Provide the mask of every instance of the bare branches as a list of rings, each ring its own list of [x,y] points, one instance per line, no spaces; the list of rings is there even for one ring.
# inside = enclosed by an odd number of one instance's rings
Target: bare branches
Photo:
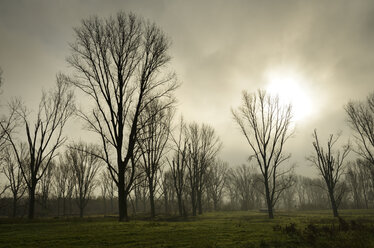
[[[74,180],[74,194],[77,200],[77,204],[80,210],[80,217],[83,217],[83,212],[97,184],[95,180],[95,177],[101,165],[99,158],[93,155],[99,153],[95,150],[99,149],[97,147],[83,143],[72,144],[68,149],[66,153],[66,158],[69,163],[71,167],[72,173]]]
[[[337,209],[339,205],[340,200],[342,196],[342,192],[338,193],[337,190],[340,179],[344,172],[345,160],[350,150],[350,146],[348,145],[343,146],[342,150],[334,150],[334,146],[339,139],[340,135],[335,135],[331,134],[327,141],[327,147],[325,148],[320,144],[316,129],[315,131],[314,129],[313,138],[314,139],[313,144],[315,154],[307,158],[318,169],[326,184],[327,188],[329,194],[334,215],[336,218],[338,215]]]
[[[362,102],[358,101],[359,102],[350,101],[345,107],[346,112],[348,116],[348,122],[355,133],[354,135],[356,142],[356,148],[353,150],[363,158],[367,160],[374,166],[374,92],[367,97],[366,101]]]
[[[17,161],[29,190],[30,200],[29,218],[33,218],[33,214],[34,196],[37,183],[43,176],[50,165],[52,160],[57,154],[57,149],[64,143],[66,139],[63,135],[63,129],[67,121],[75,110],[73,93],[65,82],[65,78],[58,74],[56,87],[51,91],[43,93],[39,106],[35,122],[30,121],[28,109],[19,101],[15,100],[9,106],[10,113],[7,122],[0,124],[2,130],[5,134],[6,139],[11,146],[17,159]],[[19,126],[25,129],[27,139],[25,143],[19,141],[11,131]],[[25,145],[27,148],[27,160],[24,159],[23,148]]]
[[[172,93],[178,85],[174,73],[168,74],[163,72],[171,57],[167,54],[170,43],[165,34],[153,23],[147,22],[131,13],[119,12],[115,17],[111,17],[105,20],[96,16],[83,20],[80,27],[74,29],[75,33],[75,42],[71,44],[71,55],[68,59],[68,63],[74,68],[76,73],[73,77],[69,78],[69,82],[91,97],[95,106],[90,113],[79,112],[88,125],[90,130],[100,135],[104,149],[103,161],[107,163],[110,173],[119,188],[120,221],[127,219],[126,198],[130,191],[136,175],[136,160],[134,152],[139,131],[139,117],[153,101],[165,99],[173,99]]]
[[[292,105],[282,105],[277,97],[269,95],[264,91],[259,90],[257,93],[251,93],[243,92],[243,99],[242,106],[232,112],[234,119],[239,126],[247,141],[253,153],[253,157],[257,160],[261,173],[264,178],[265,189],[269,213],[269,217],[273,218],[272,208],[275,204],[281,192],[286,188],[285,185],[277,185],[279,174],[285,173],[280,170],[281,165],[290,158],[290,154],[284,154],[283,148],[286,142],[294,132],[291,128],[292,112]]]

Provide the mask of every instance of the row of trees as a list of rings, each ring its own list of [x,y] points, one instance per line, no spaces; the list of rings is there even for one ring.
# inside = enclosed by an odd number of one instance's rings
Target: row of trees
[[[82,173],[88,175],[80,179],[81,173],[69,167],[65,160],[76,157],[80,153],[70,147],[59,162],[53,165],[42,179],[36,191],[36,211],[39,215],[60,216],[82,215],[87,211],[91,214],[118,214],[118,209],[115,205],[118,200],[116,188],[106,168],[100,168],[91,178],[89,173]],[[255,164],[244,164],[240,166],[231,167],[217,158],[210,166],[205,176],[205,183],[201,199],[202,211],[239,210],[251,210],[266,209],[266,198],[261,173],[255,168]],[[151,213],[152,209],[157,213],[168,214],[193,215],[193,206],[191,200],[191,189],[188,179],[188,175],[183,179],[185,183],[180,198],[176,192],[175,182],[169,169],[169,164],[164,164],[165,168],[157,175],[160,179],[155,187],[153,207],[151,203],[151,195],[145,174],[139,178],[129,197],[130,214],[143,213]],[[324,178],[312,178],[301,176],[294,176],[292,185],[283,191],[275,205],[276,209],[294,210],[296,209],[307,210],[332,208]],[[367,167],[361,165],[362,161],[358,160],[349,165],[347,172],[340,180],[338,186],[339,196],[336,201],[336,205],[343,208],[372,208],[374,199],[373,176]],[[10,189],[0,201],[0,215],[23,216],[27,202],[21,191],[18,195],[14,196]],[[11,197],[16,197],[16,205],[12,206]],[[21,188],[25,189],[25,184],[20,184]],[[81,185],[88,185],[87,190]]]
[[[170,41],[158,26],[134,15],[121,12],[105,20],[95,17],[83,20],[80,27],[74,29],[75,41],[71,43],[71,54],[67,60],[72,69],[70,75],[58,74],[56,87],[52,91],[43,93],[36,116],[31,117],[31,113],[21,101],[17,100],[10,103],[7,118],[1,121],[1,144],[5,167],[4,171],[15,200],[26,189],[20,186],[24,182],[28,194],[28,218],[34,218],[35,195],[38,188],[44,196],[51,186],[52,177],[60,189],[59,198],[64,199],[74,191],[82,215],[93,190],[97,173],[103,173],[101,191],[105,195],[113,195],[114,187],[118,198],[119,221],[128,221],[128,204],[148,195],[151,215],[155,216],[155,202],[160,195],[164,196],[165,209],[176,195],[179,215],[184,215],[189,207],[193,215],[202,214],[204,198],[212,199],[213,205],[218,208],[224,187],[230,194],[229,199],[241,199],[243,210],[264,200],[270,218],[274,217],[273,209],[295,182],[293,167],[287,164],[291,155],[285,152],[285,144],[293,133],[292,106],[282,104],[276,96],[272,96],[263,91],[251,94],[244,91],[242,105],[232,112],[234,119],[248,142],[250,151],[250,160],[259,171],[258,176],[253,170],[243,166],[240,170],[228,172],[227,164],[215,159],[222,145],[213,128],[205,124],[187,123],[181,118],[177,127],[172,127],[176,100],[173,93],[179,86],[174,73],[168,70]],[[324,181],[335,217],[344,191],[340,183],[346,167],[346,158],[352,147],[348,145],[336,150],[339,136],[331,135],[326,146],[321,145],[316,129],[313,134],[314,153],[307,158],[319,171]],[[355,133],[355,145],[353,149],[363,161],[357,164],[368,166],[370,170],[374,167],[373,149],[374,145],[374,96],[370,95],[366,102],[349,102],[345,108],[348,115],[350,124]],[[88,129],[97,135],[101,144],[96,146],[78,142],[63,147],[66,139],[62,132],[69,118],[75,114],[84,120]],[[79,90],[86,96],[84,107],[76,108],[73,87]],[[355,172],[352,168],[351,184],[353,188]],[[244,178],[248,174],[257,175],[249,180]]]

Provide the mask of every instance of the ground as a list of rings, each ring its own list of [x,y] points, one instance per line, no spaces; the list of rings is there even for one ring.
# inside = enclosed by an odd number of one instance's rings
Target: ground
[[[82,219],[74,218],[66,219],[62,218],[56,219],[38,219],[33,221],[8,219],[0,219],[0,247],[136,247],[374,247],[374,210],[341,210],[341,219],[331,217],[331,211],[313,211],[277,212],[274,220],[269,220],[265,214],[254,211],[242,212],[229,212],[207,213],[195,218],[158,217],[152,221],[139,217],[127,223],[118,223],[115,218],[91,217]]]

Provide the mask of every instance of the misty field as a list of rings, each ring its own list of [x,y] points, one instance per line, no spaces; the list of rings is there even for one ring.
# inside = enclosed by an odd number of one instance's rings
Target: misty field
[[[253,211],[245,212],[230,212],[208,213],[198,217],[181,219],[174,217],[159,217],[152,221],[138,218],[126,223],[119,223],[115,218],[105,217],[93,217],[81,219],[77,218],[67,219],[38,219],[33,221],[2,219],[0,226],[0,247],[374,247],[374,210],[341,210],[341,219],[331,217],[330,211],[290,212],[278,212],[274,220],[269,220],[266,214]]]

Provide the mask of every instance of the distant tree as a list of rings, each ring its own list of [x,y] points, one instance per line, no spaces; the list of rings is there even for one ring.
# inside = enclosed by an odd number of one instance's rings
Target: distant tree
[[[139,118],[139,122],[143,128],[138,133],[137,148],[139,149],[141,166],[147,183],[151,210],[151,218],[155,217],[155,196],[156,188],[160,179],[160,171],[161,171],[165,161],[165,154],[167,151],[166,146],[169,140],[170,128],[173,115],[172,102],[164,103],[160,101],[154,101],[148,105]]]
[[[210,198],[212,199],[213,203],[213,207],[214,211],[220,210],[219,209],[222,201],[224,189],[226,185],[228,176],[228,163],[217,159],[212,164],[212,165],[209,169],[207,176],[208,181],[207,186],[207,192]]]
[[[348,116],[348,121],[350,125],[354,132],[354,136],[356,143],[356,147],[354,147],[354,151],[370,163],[373,168],[374,166],[374,92],[367,97],[366,101],[350,101],[345,107],[346,112]]]
[[[67,158],[71,167],[72,172],[74,181],[74,195],[78,206],[80,211],[80,217],[83,217],[85,208],[87,204],[91,197],[94,190],[97,185],[96,176],[101,164],[101,160],[95,155],[100,153],[97,147],[80,142],[81,143],[74,143],[68,147],[68,153]]]
[[[162,181],[161,185],[163,198],[164,198],[164,202],[165,214],[169,214],[171,209],[173,200],[175,196],[174,195],[175,193],[173,176],[171,171],[169,170],[167,171],[163,171],[162,176]]]
[[[292,105],[282,105],[279,98],[268,94],[264,91],[259,90],[257,93],[251,93],[243,92],[243,99],[242,106],[235,110],[231,110],[234,118],[248,142],[253,153],[252,157],[256,159],[262,175],[265,189],[265,196],[267,204],[269,218],[274,218],[273,209],[282,192],[293,184],[293,179],[290,173],[292,168],[282,170],[282,166],[292,155],[284,153],[284,145],[293,133],[291,129],[292,111]]]
[[[56,167],[54,171],[54,178],[55,190],[57,198],[57,202],[58,214],[60,214],[60,201],[62,198],[62,213],[64,217],[67,213],[66,208],[66,201],[67,199],[71,200],[73,192],[74,183],[73,172],[70,165],[69,160],[69,152],[67,149],[64,154],[60,154],[57,164],[56,162]]]
[[[28,108],[19,101],[16,101],[11,104],[9,117],[6,122],[0,122],[1,129],[5,134],[6,139],[10,144],[16,156],[17,161],[28,188],[29,198],[29,205],[28,218],[34,219],[35,193],[38,182],[44,175],[57,153],[58,148],[64,143],[66,139],[63,135],[63,129],[67,121],[74,112],[74,102],[73,93],[65,82],[64,77],[57,75],[57,84],[53,91],[43,92],[38,111],[33,126],[29,114]],[[25,164],[21,155],[24,143],[16,138],[8,127],[17,122],[25,130],[27,139],[28,163]]]
[[[354,163],[350,163],[346,175],[346,179],[350,189],[352,196],[355,209],[356,208],[369,208],[369,198],[370,194],[373,190],[372,182],[372,178],[374,173],[374,169],[370,165],[369,161],[361,159],[357,159]]]
[[[41,176],[40,182],[38,185],[39,191],[37,195],[39,196],[39,203],[44,211],[44,214],[47,214],[49,206],[48,207],[48,202],[52,192],[54,182],[53,181],[54,178],[55,164],[53,160],[46,170],[43,176],[42,178]]]
[[[177,131],[171,135],[172,143],[172,150],[173,150],[171,159],[168,162],[173,180],[173,184],[175,191],[177,199],[178,207],[178,211],[180,216],[184,216],[183,209],[183,196],[185,188],[186,182],[186,174],[188,159],[188,147],[189,139],[186,125],[182,116],[178,125]]]
[[[27,188],[25,184],[24,178],[23,178],[21,170],[18,165],[17,160],[14,153],[12,149],[8,146],[3,150],[2,157],[2,163],[3,167],[2,170],[8,181],[9,188],[11,191],[13,200],[12,209],[12,217],[16,217],[17,213],[17,205],[19,200],[24,194]],[[26,159],[27,150],[21,151],[22,160],[27,163],[27,157]],[[25,148],[25,146],[22,147]]]
[[[113,202],[115,197],[116,187],[115,183],[114,182],[111,177],[110,172],[107,170],[105,170],[101,172],[100,181],[101,182],[100,185],[101,190],[103,199],[104,199],[104,204],[105,211],[103,212],[107,213],[106,202],[107,199],[111,200],[110,201],[110,213],[113,213],[114,209],[113,208]]]
[[[339,139],[340,135],[335,135],[331,134],[328,139],[326,149],[320,144],[316,130],[314,130],[313,137],[314,141],[313,142],[314,152],[308,159],[319,171],[325,183],[330,200],[333,213],[334,217],[338,217],[338,209],[339,205],[344,193],[344,188],[338,186],[341,178],[344,173],[345,165],[344,161],[349,153],[350,149],[349,145],[344,146],[341,150],[334,150],[334,146]]]
[[[202,214],[202,200],[203,192],[206,187],[207,178],[207,174],[209,167],[213,162],[217,153],[221,147],[221,143],[218,136],[216,135],[215,131],[211,126],[203,124],[201,126],[196,123],[191,123],[188,128],[189,143],[188,146],[188,154],[189,156],[187,166],[187,178],[189,183],[192,212],[193,216],[196,216],[197,209],[199,214]]]
[[[242,165],[230,169],[228,173],[229,186],[232,190],[230,191],[236,193],[238,198],[241,210],[249,210],[251,207],[254,201],[253,197],[255,189],[255,179],[254,175],[256,171],[248,165],[242,163]]]
[[[105,161],[112,177],[118,187],[119,221],[128,221],[127,208],[127,199],[133,186],[136,174],[136,164],[134,160],[134,151],[140,127],[139,122],[139,117],[148,106],[157,99],[169,99],[173,98],[172,94],[177,85],[174,74],[164,73],[170,58],[168,51],[170,43],[166,35],[153,23],[144,20],[134,15],[120,12],[115,16],[104,20],[95,16],[82,21],[81,27],[75,29],[75,41],[71,46],[72,53],[67,62],[75,69],[76,76],[71,78],[70,82],[89,96],[93,101],[95,106],[88,112],[80,111],[80,115],[87,123],[90,130],[100,135],[105,155],[100,158]]]

